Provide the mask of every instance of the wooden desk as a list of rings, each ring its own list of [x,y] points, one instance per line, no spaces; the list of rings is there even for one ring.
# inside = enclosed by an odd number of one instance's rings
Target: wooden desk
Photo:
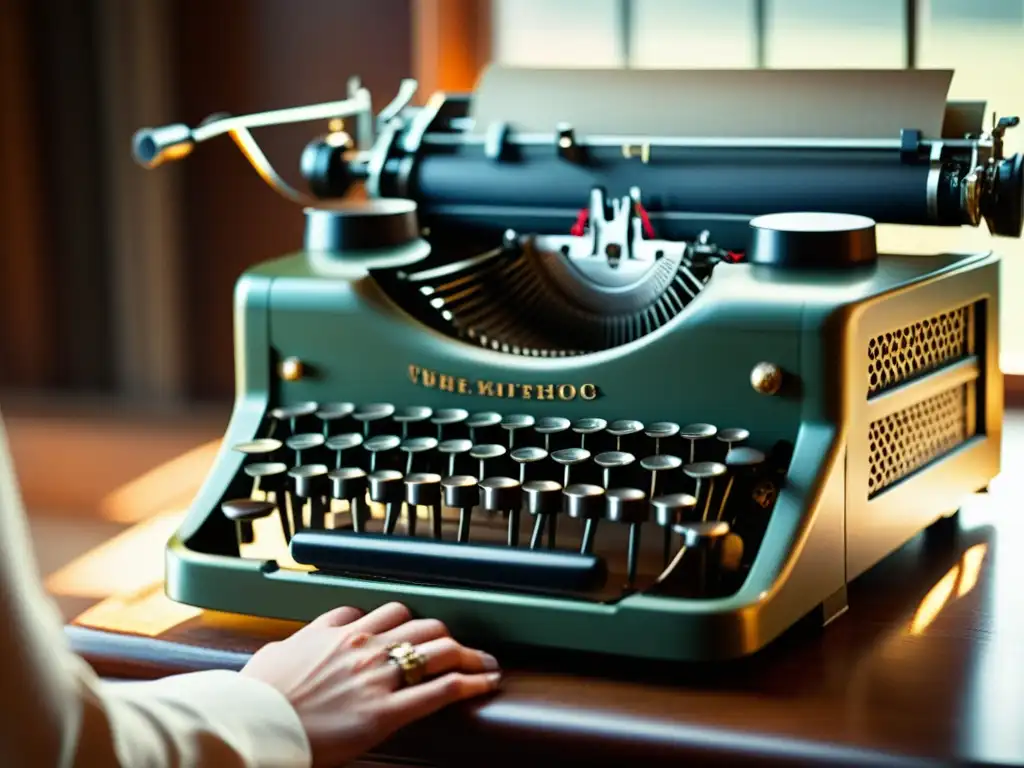
[[[953,533],[917,538],[850,587],[850,610],[824,631],[799,627],[759,656],[727,668],[633,664],[611,659],[494,649],[508,672],[504,690],[490,700],[451,710],[407,730],[381,749],[382,756],[437,765],[493,766],[512,765],[687,765],[715,764],[806,765],[1024,764],[1024,519],[1016,503],[1024,486],[1010,479],[989,494],[972,499],[958,517]],[[175,607],[155,584],[133,595],[108,599],[67,628],[74,646],[105,677],[142,679],[207,668],[240,668],[255,648],[291,633],[297,625]]]

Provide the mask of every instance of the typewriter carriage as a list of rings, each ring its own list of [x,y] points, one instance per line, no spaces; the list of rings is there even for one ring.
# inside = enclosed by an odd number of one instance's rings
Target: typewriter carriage
[[[368,608],[398,598],[417,612],[438,616],[467,641],[517,643],[670,659],[722,659],[752,654],[815,609],[827,622],[846,609],[845,584],[942,516],[955,512],[962,495],[983,488],[998,471],[1003,386],[998,364],[998,262],[992,254],[892,257],[858,269],[783,270],[729,261],[748,215],[649,212],[668,243],[655,263],[674,253],[673,268],[707,266],[691,294],[636,333],[638,304],[625,301],[619,331],[583,325],[576,344],[552,344],[558,335],[514,328],[505,335],[471,333],[449,321],[410,275],[446,266],[420,248],[402,266],[381,269],[343,257],[318,264],[305,251],[255,267],[240,279],[235,295],[237,403],[215,466],[167,550],[167,591],[173,599],[204,607],[305,621],[341,602]],[[427,385],[426,374],[470,383],[572,385],[574,399],[516,401],[511,408],[541,416],[695,420],[756,425],[753,444],[766,450],[782,441],[793,451],[748,571],[728,594],[691,598],[627,590],[607,599],[416,579],[324,573],[267,558],[242,559],[228,520],[216,513],[222,501],[248,493],[243,456],[231,447],[262,435],[268,414],[278,405],[337,399],[488,410],[499,400]],[[437,97],[408,121],[400,120],[404,106],[392,110],[371,150],[347,151],[345,164],[327,139],[308,147],[303,166],[315,192],[333,193],[363,175],[370,197],[419,196],[416,160],[429,150],[442,158],[461,146],[493,163],[537,150],[546,140],[492,131],[483,145],[458,138],[466,101]],[[587,237],[563,235],[577,212],[567,209],[516,211],[499,205],[491,218],[418,201],[426,238],[436,249],[462,232],[478,258],[491,242],[491,261],[554,257],[580,246],[588,259],[602,233],[596,223],[603,200],[593,196]],[[998,164],[1005,121],[989,138],[930,143],[902,136],[902,153],[931,152],[929,182],[967,175],[933,161],[995,152],[988,173],[1006,182],[982,204],[978,179],[954,204],[929,197],[929,214],[949,214],[948,225],[980,222],[982,208],[990,212],[990,228],[1010,234],[1021,218],[1011,208],[1019,158]],[[639,213],[640,189],[607,222],[622,253],[640,255],[648,242]],[[764,359],[782,367],[786,385],[769,398],[750,388],[749,371]],[[593,153],[620,149],[610,141],[579,139],[563,130],[557,143]],[[301,359],[307,375],[290,382],[277,375],[284,356]],[[708,221],[724,225],[724,248],[699,235]],[[524,240],[504,226],[510,217],[539,235]],[[247,145],[244,118],[230,132],[244,150]],[[350,358],[377,372],[373,381],[353,369]],[[687,397],[660,408],[666,388]],[[566,318],[552,300],[540,318]],[[485,327],[507,326],[508,315],[491,314]],[[581,398],[582,384],[596,386],[594,398]],[[543,265],[527,275],[549,277]]]

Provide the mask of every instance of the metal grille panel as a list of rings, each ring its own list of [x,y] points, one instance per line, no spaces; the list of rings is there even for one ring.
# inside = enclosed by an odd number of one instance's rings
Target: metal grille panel
[[[965,442],[970,437],[968,411],[969,393],[967,388],[973,384],[959,386],[926,399],[871,423],[869,430],[869,469],[868,496],[873,496]]]
[[[969,343],[970,307],[962,307],[952,311],[936,315],[877,336],[868,342],[868,397],[873,396],[912,378],[969,355]]]

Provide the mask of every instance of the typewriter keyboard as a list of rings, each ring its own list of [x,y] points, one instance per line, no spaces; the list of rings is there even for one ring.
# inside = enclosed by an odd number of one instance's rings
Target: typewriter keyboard
[[[232,447],[244,455],[241,481],[248,495],[222,502],[221,512],[236,525],[240,556],[275,559],[280,566],[352,576],[549,594],[600,601],[614,600],[634,591],[709,598],[733,592],[741,585],[763,535],[789,460],[788,445],[780,443],[765,452],[750,446],[751,435],[742,427],[588,418],[577,419],[379,404],[303,403],[270,411],[255,439]]]

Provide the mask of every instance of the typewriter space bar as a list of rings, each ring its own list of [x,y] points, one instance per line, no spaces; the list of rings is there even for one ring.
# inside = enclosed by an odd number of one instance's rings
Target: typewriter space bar
[[[461,544],[417,538],[328,530],[297,532],[291,540],[291,553],[294,561],[323,571],[356,576],[363,575],[405,580],[422,583],[454,583],[548,591],[585,592],[600,588],[608,575],[603,558],[563,551],[537,550],[482,544]]]

